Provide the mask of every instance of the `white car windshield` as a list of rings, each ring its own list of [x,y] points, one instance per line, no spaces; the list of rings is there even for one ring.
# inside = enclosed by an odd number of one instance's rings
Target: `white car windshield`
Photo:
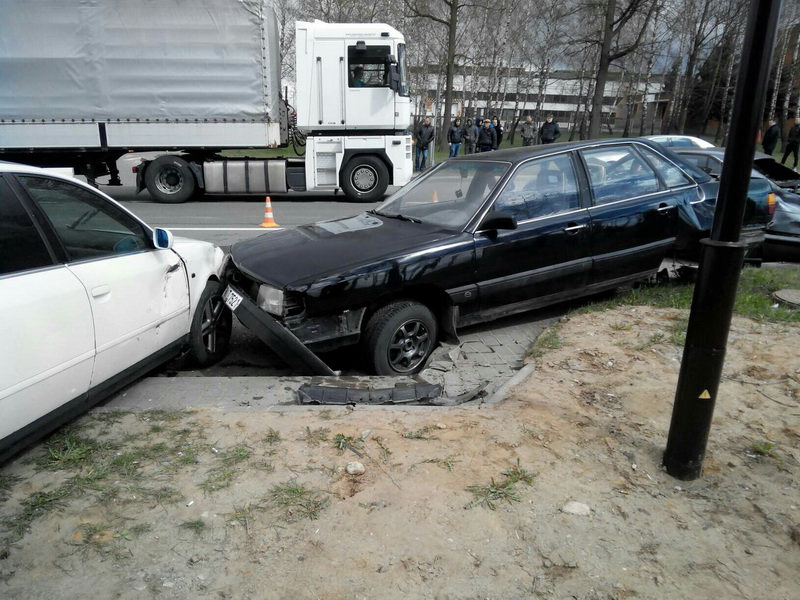
[[[457,160],[444,163],[394,194],[372,212],[385,217],[407,219],[412,221],[432,224],[454,229],[463,229],[487,198],[510,167],[510,163],[500,162]]]

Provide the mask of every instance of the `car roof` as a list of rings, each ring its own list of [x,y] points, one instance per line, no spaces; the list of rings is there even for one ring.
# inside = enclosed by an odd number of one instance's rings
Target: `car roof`
[[[576,149],[614,145],[622,143],[629,144],[633,142],[641,144],[661,153],[672,150],[645,138],[603,138],[605,139],[562,142],[523,147],[504,148],[489,152],[471,154],[449,159],[451,161],[476,160],[487,161],[507,161],[515,164],[534,157],[548,155],[558,151],[568,151]]]
[[[713,148],[714,144],[696,136],[680,134],[655,134],[657,135],[642,136],[646,139],[660,143],[672,140],[683,140],[692,142],[697,148]],[[686,146],[674,146],[677,147],[688,147]]]

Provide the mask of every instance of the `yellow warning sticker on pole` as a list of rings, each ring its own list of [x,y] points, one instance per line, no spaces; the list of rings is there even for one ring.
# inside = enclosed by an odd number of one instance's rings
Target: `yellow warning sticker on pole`
[[[705,390],[700,394],[699,399],[711,399],[711,396],[708,390]]]

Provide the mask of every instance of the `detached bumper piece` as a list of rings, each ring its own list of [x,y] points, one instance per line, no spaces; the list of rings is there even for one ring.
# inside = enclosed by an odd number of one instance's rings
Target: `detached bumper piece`
[[[442,386],[437,384],[417,383],[415,384],[396,384],[394,388],[371,389],[304,384],[297,390],[300,404],[348,405],[357,404],[384,405],[417,403],[424,404],[435,404],[435,400],[442,395]]]
[[[274,317],[263,311],[243,292],[229,283],[223,294],[223,300],[241,322],[291,366],[301,372],[316,375],[337,375],[333,370],[310,350],[292,333],[277,321]]]

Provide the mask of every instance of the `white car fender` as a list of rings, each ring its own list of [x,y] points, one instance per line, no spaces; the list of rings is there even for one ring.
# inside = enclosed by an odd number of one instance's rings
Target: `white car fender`
[[[225,262],[225,253],[220,247],[212,243],[179,237],[175,237],[172,249],[183,261],[186,269],[189,287],[190,307],[190,319],[193,315],[200,297],[209,279],[216,279],[221,281]]]

